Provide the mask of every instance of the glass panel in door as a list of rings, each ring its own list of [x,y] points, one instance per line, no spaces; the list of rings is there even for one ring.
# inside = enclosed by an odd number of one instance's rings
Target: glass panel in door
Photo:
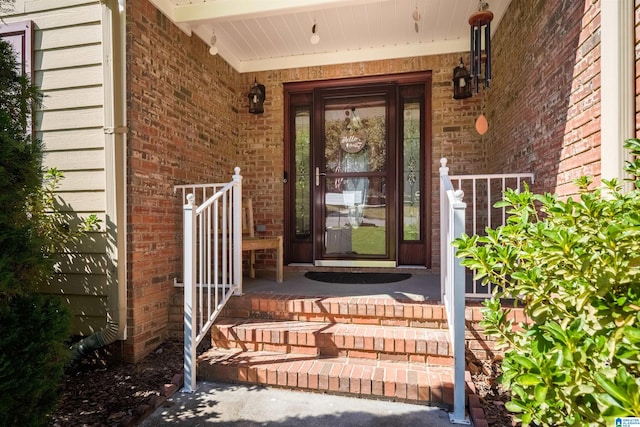
[[[421,227],[420,208],[420,183],[419,179],[422,175],[420,158],[421,154],[420,116],[421,110],[420,102],[405,102],[403,108],[403,135],[402,146],[403,178],[402,187],[403,191],[401,216],[402,220],[403,241],[414,241],[419,240],[422,233]]]
[[[389,236],[387,200],[387,129],[386,97],[381,95],[343,99],[326,99],[324,114],[324,172],[317,171],[316,181],[324,186],[324,236],[322,256],[332,258],[385,258],[389,256]]]
[[[311,233],[311,200],[310,193],[312,183],[310,177],[310,108],[307,106],[297,108],[295,112],[294,155],[294,172],[292,177],[294,188],[294,213],[295,239],[305,239],[310,237]]]

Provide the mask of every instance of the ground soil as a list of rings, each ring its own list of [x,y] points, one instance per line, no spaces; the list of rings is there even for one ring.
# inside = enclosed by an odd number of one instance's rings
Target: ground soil
[[[499,383],[498,379],[502,372],[500,358],[489,360],[479,360],[467,352],[467,370],[470,372],[474,386],[484,412],[488,425],[494,427],[506,427],[519,426],[522,424],[514,422],[512,414],[505,409],[505,404],[509,399],[510,394]]]
[[[161,397],[164,384],[170,384],[174,376],[181,372],[183,363],[182,342],[169,340],[162,344],[159,348],[135,365],[114,361],[106,350],[97,351],[66,371],[61,392],[61,399],[57,412],[51,416],[50,425],[55,427],[104,426],[136,426],[149,412],[155,396]],[[496,377],[500,374],[500,361],[483,362],[475,359],[467,361],[477,393],[483,406],[488,425],[494,427],[512,427],[512,418],[503,406],[508,399],[508,394],[503,391],[496,381]]]

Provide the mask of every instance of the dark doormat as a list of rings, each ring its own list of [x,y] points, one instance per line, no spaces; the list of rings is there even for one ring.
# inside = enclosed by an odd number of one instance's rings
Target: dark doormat
[[[348,284],[366,284],[389,283],[402,281],[410,278],[412,274],[404,273],[360,273],[338,272],[308,272],[304,275],[309,279],[322,282]]]

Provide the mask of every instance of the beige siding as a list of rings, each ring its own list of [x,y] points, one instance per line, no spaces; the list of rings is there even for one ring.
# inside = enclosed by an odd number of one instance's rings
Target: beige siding
[[[74,67],[101,64],[102,58],[102,48],[100,44],[89,44],[91,45],[73,46],[58,50],[41,50],[35,52],[34,62],[37,68],[42,71],[61,69],[68,67]]]
[[[47,151],[62,150],[78,150],[87,149],[104,148],[104,134],[102,128],[94,129],[77,129],[57,131],[37,132],[37,138],[44,144]]]
[[[65,5],[74,7],[63,7],[51,10],[49,8],[33,9],[33,12],[28,12],[30,19],[37,21],[38,28],[42,30],[64,26],[71,26],[84,25],[92,22],[99,23],[101,19],[101,14],[100,7],[97,7],[99,1],[89,1],[85,0],[69,2],[62,2],[58,0],[45,0],[50,4],[56,4],[56,8],[62,6],[62,3],[68,3]],[[45,1],[41,1],[40,4],[45,5]]]
[[[93,107],[91,108],[67,110],[47,111],[43,111],[36,113],[37,127],[42,131],[85,128],[96,127],[101,127],[103,122],[104,114],[101,107]]]
[[[76,192],[64,193],[60,195],[63,201],[63,205],[59,208],[64,212],[73,212],[89,214],[96,213],[104,213],[106,206],[105,194],[104,191],[89,191],[85,192],[75,191]]]
[[[34,83],[41,88],[44,96],[42,108],[34,115],[36,135],[43,143],[45,148],[44,167],[57,167],[66,175],[60,186],[58,195],[62,212],[68,213],[69,223],[76,224],[89,214],[97,214],[104,222],[106,205],[105,142],[103,129],[104,123],[103,58],[101,17],[102,11],[100,1],[76,0],[16,0],[14,4],[16,13],[2,18],[8,23],[30,20],[34,22]],[[59,272],[42,291],[46,293],[62,294],[74,315],[74,334],[88,334],[104,327],[108,290],[106,270],[109,264],[106,236],[102,231],[88,235],[68,248],[57,268]]]
[[[64,276],[59,275],[46,286],[51,293],[58,293],[72,295],[84,295],[105,296],[107,293],[107,283],[103,275],[94,277],[84,274],[75,275],[73,274],[68,274]]]
[[[49,111],[54,110],[67,110],[79,108],[87,105],[87,103],[93,103],[93,106],[102,106],[104,101],[104,94],[101,86],[93,86],[95,87],[73,88],[57,91],[55,93],[51,94],[44,92],[43,106],[43,110]]]
[[[104,171],[99,170],[97,171],[64,171],[65,178],[61,183],[59,189],[60,193],[59,194],[61,198],[65,198],[65,193],[71,192],[92,191],[96,191],[96,189],[101,187],[104,188],[105,182]]]
[[[44,161],[45,168],[56,167],[59,169],[67,171],[78,170],[103,170],[105,165],[104,152],[101,150],[96,151],[92,150],[78,150],[76,151],[52,151],[45,154]]]
[[[81,67],[71,70],[67,69],[40,71],[36,71],[34,82],[39,87],[45,92],[57,89],[74,88],[86,86],[92,86],[101,84],[103,74],[101,65],[95,65],[91,66]],[[47,96],[53,96],[50,91]],[[42,101],[46,102],[46,99]]]

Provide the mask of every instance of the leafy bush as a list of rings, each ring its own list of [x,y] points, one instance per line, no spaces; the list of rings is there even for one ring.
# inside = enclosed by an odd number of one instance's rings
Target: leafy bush
[[[31,115],[33,107],[38,104],[40,97],[24,76],[17,74],[16,62],[12,48],[8,43],[0,40],[0,207],[0,248],[0,297],[9,298],[34,288],[34,278],[42,279],[46,274],[47,262],[41,251],[42,241],[33,225],[33,217],[36,213],[28,209],[29,202],[39,190],[42,184],[42,147],[37,141],[33,141],[28,131],[27,120]]]
[[[627,164],[626,171],[636,178],[631,191],[624,193],[616,180],[603,181],[604,189],[588,190],[591,179],[583,178],[576,181],[580,189],[579,200],[559,200],[554,194],[534,195],[526,188],[521,192],[508,190],[498,207],[507,207],[509,215],[506,225],[488,231],[486,236],[463,236],[454,243],[464,264],[484,283],[497,285],[492,298],[485,302],[483,326],[488,334],[496,336],[505,349],[501,382],[512,394],[507,407],[523,425],[557,426],[561,425],[590,426],[614,425],[615,417],[640,416],[640,177],[640,140],[634,139],[624,143],[637,159]],[[522,304],[529,322],[516,326],[508,317],[509,310],[500,300],[511,299]]]
[[[0,426],[38,426],[46,424],[46,416],[55,409],[58,399],[58,390],[68,355],[68,351],[64,341],[68,336],[68,330],[70,317],[58,298],[47,298],[35,293],[16,296],[0,304],[0,324],[2,328],[0,335],[0,398]]]
[[[44,425],[48,414],[57,404],[56,395],[68,354],[64,342],[68,337],[69,315],[57,298],[40,296],[37,292],[38,287],[52,275],[55,256],[63,250],[65,244],[80,236],[83,229],[94,229],[98,223],[96,216],[90,216],[79,230],[70,227],[56,207],[54,193],[63,175],[53,168],[43,178],[41,144],[31,138],[28,123],[41,96],[25,77],[17,73],[16,61],[11,46],[0,39],[0,207],[0,321],[0,425]]]

